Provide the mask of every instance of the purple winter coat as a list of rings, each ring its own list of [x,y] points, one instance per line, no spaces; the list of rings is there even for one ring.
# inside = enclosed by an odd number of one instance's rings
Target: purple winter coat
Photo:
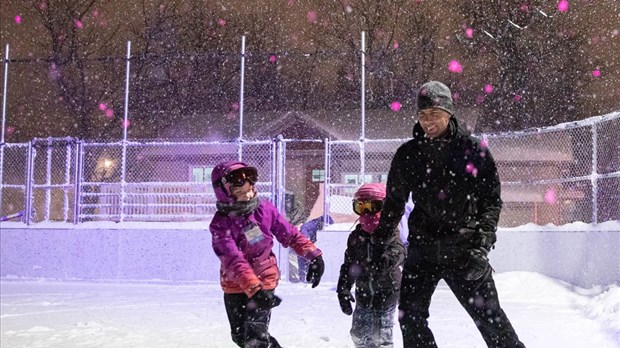
[[[218,211],[210,223],[210,230],[212,234],[212,245],[215,253],[221,261],[220,278],[222,288],[225,293],[245,293],[250,297],[259,289],[258,285],[267,290],[276,289],[280,276],[275,255],[272,251],[274,244],[274,238],[285,247],[291,247],[298,255],[311,260],[323,253],[309,239],[304,236],[282,216],[271,202],[261,199],[257,209],[247,217],[242,216],[226,215]]]

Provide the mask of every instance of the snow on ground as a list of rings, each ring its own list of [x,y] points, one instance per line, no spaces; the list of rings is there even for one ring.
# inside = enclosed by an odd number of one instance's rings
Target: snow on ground
[[[150,347],[235,347],[230,338],[221,289],[217,283],[165,284],[154,282],[145,283],[129,282],[122,283],[33,281],[2,279],[0,283],[0,344],[1,348],[22,347]],[[620,288],[616,285],[584,289],[531,272],[505,272],[495,276],[502,305],[526,347],[601,348],[620,348]],[[281,306],[273,310],[271,332],[284,347],[353,347],[349,334],[351,318],[340,312],[335,291],[335,283],[325,282],[315,289],[305,284],[281,283],[276,292],[284,299]],[[446,285],[442,281],[433,298],[430,322],[439,347],[481,347],[485,346],[473,323],[459,305]],[[402,347],[401,329],[395,326],[395,347]]]

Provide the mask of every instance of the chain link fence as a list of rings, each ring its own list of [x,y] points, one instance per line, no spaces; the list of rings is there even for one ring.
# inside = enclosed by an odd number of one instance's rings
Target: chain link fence
[[[324,176],[312,172],[312,177],[323,181],[322,211],[332,216],[335,222],[354,222],[357,217],[352,213],[351,202],[354,193],[361,183],[385,182],[392,157],[398,147],[408,139],[363,140],[357,141],[275,139],[259,141],[221,142],[127,142],[105,143],[84,142],[71,138],[35,139],[28,143],[8,143],[1,146],[1,217],[24,211],[26,223],[46,221],[179,221],[208,220],[215,211],[215,199],[210,180],[210,172],[216,164],[227,160],[244,159],[259,169],[258,190],[262,196],[273,201],[283,211],[284,190],[292,185],[305,194],[301,181],[311,159],[316,163],[324,163]],[[502,198],[504,202],[500,223],[504,228],[528,223],[560,225],[576,221],[594,223],[620,219],[620,144],[616,141],[620,131],[620,112],[553,127],[510,133],[482,135],[495,158],[502,183]]]
[[[620,145],[615,139],[620,133],[620,113],[596,117],[587,120],[540,129],[498,134],[484,134],[480,137],[486,141],[495,159],[502,184],[502,199],[504,204],[500,219],[500,227],[513,227],[528,223],[560,225],[577,221],[595,223],[620,219]],[[391,159],[397,147],[407,140],[333,141],[327,143],[326,152],[330,164],[326,176],[326,210],[338,222],[355,222],[357,218],[350,207],[354,191],[361,183],[376,182],[385,182]]]

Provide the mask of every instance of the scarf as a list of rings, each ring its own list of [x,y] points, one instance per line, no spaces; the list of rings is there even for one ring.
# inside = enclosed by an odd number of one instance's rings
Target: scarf
[[[216,206],[218,211],[226,215],[239,216],[243,216],[251,214],[257,208],[259,203],[258,196],[256,196],[249,201],[243,202],[236,202],[228,203],[217,201]]]

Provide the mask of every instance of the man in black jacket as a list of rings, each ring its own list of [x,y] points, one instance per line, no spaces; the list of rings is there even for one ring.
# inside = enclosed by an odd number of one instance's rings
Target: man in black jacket
[[[392,161],[387,180],[387,195],[379,224],[373,236],[375,247],[385,251],[385,242],[398,233],[396,229],[410,192],[415,205],[408,220],[409,234],[408,238],[409,246],[403,272],[399,308],[401,329],[405,347],[437,347],[432,333],[428,326],[429,308],[432,295],[439,281],[443,278],[477,326],[488,347],[524,347],[500,305],[487,255],[496,240],[496,230],[502,204],[500,197],[500,183],[495,163],[485,143],[473,137],[454,116],[451,93],[448,87],[436,80],[423,84],[418,93],[418,121],[413,128],[413,139],[399,147]]]

